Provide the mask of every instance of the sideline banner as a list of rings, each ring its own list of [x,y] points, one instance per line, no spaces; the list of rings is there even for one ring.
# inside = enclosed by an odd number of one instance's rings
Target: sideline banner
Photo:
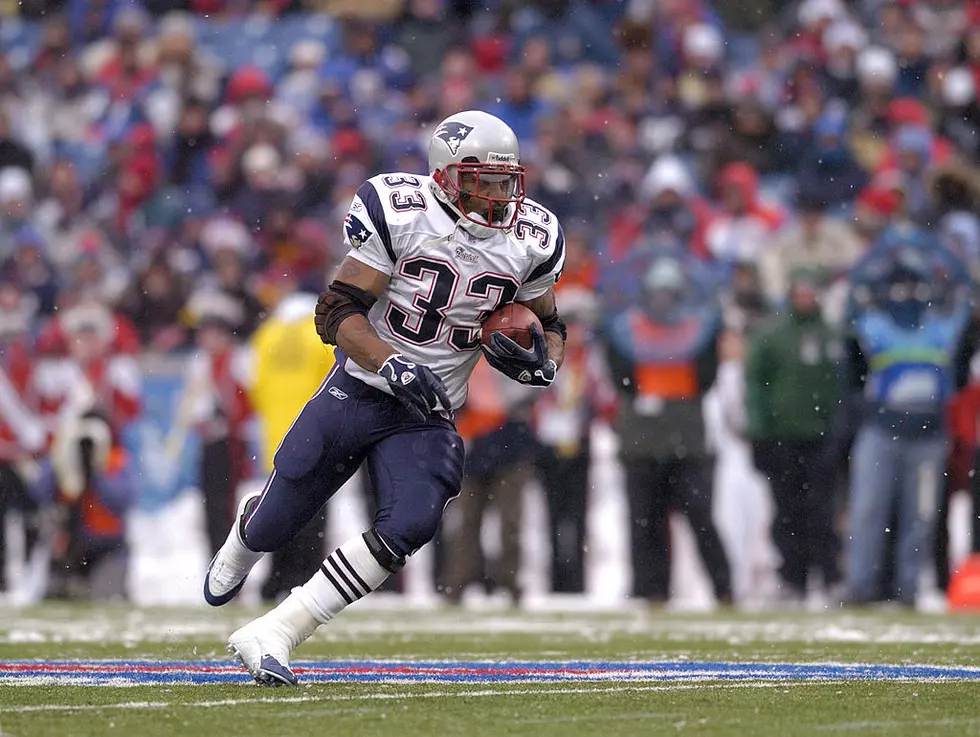
[[[141,359],[142,381],[142,413],[127,429],[124,441],[139,475],[139,494],[137,508],[143,511],[155,511],[169,504],[185,489],[197,487],[199,474],[200,442],[191,425],[191,398],[185,394],[187,355],[144,354]]]

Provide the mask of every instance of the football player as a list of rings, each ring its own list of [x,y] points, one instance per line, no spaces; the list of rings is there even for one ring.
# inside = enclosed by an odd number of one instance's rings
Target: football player
[[[316,308],[316,326],[323,342],[336,346],[336,365],[287,431],[275,455],[273,471],[261,493],[244,499],[226,541],[210,564],[204,587],[205,600],[217,607],[234,598],[257,560],[289,541],[366,460],[378,506],[372,526],[331,553],[308,582],[297,588],[276,608],[231,634],[229,646],[256,681],[265,685],[296,684],[288,662],[291,651],[350,604],[376,589],[437,532],[446,504],[460,493],[464,447],[454,425],[454,412],[465,400],[468,378],[480,355],[480,324],[488,314],[511,301],[526,305],[540,318],[544,331],[535,330],[529,350],[496,332],[482,352],[491,366],[524,385],[550,386],[563,359],[565,327],[557,312],[553,289],[564,265],[564,235],[555,215],[526,197],[517,137],[502,120],[481,111],[468,111],[449,116],[434,132],[429,143],[429,177],[393,172],[372,177],[358,189],[345,219],[345,240],[350,250]]]

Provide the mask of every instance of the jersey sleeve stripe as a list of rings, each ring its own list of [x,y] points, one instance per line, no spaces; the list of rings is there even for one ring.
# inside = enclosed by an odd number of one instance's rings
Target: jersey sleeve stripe
[[[396,256],[392,244],[391,236],[385,216],[384,210],[377,190],[371,182],[364,182],[357,191],[357,195],[365,206],[367,213],[377,232],[392,263],[396,263]]]
[[[560,266],[564,259],[565,240],[562,227],[558,223],[556,244],[553,252],[549,259],[538,266],[525,281],[525,283],[530,283],[554,271]]]

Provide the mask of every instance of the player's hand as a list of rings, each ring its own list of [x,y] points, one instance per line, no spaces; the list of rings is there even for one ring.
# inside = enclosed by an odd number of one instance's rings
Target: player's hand
[[[545,387],[550,386],[556,377],[558,368],[556,363],[548,357],[547,345],[543,332],[533,325],[530,329],[532,338],[532,348],[524,348],[512,339],[500,333],[493,333],[490,337],[490,345],[482,347],[487,362],[494,368],[517,382],[530,386]]]
[[[404,405],[416,414],[421,421],[425,421],[432,412],[441,409],[449,410],[451,406],[447,391],[441,379],[426,366],[412,362],[400,354],[394,354],[386,360],[377,373],[387,380],[394,396]]]

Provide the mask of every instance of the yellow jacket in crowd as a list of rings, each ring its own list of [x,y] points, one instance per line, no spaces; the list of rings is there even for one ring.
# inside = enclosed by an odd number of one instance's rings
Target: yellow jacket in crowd
[[[271,472],[274,454],[282,438],[305,403],[310,399],[334,364],[333,350],[322,343],[315,329],[314,314],[317,296],[305,293],[298,293],[285,298],[254,334],[251,340],[253,360],[253,378],[251,400],[261,424],[262,460],[265,472]]]

